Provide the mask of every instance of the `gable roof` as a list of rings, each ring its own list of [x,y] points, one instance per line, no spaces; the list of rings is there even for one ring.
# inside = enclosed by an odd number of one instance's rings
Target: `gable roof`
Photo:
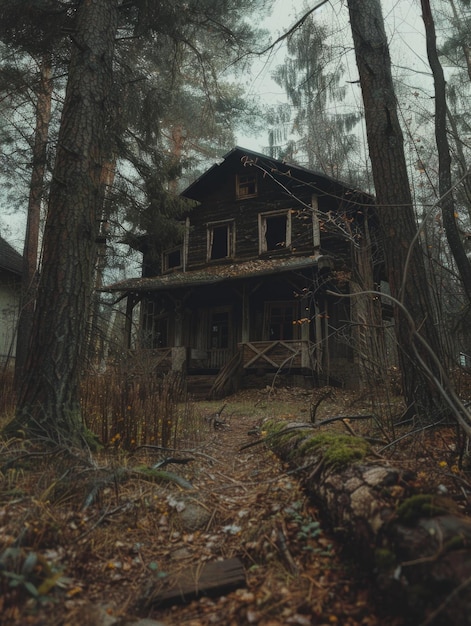
[[[329,176],[318,170],[309,169],[302,166],[277,159],[242,147],[236,146],[222,157],[222,161],[214,165],[207,170],[181,193],[183,197],[201,202],[210,191],[215,189],[225,177],[240,169],[241,163],[247,167],[248,173],[256,168],[271,176],[284,185],[291,188],[301,185],[311,185],[314,191],[326,192],[342,196],[355,196],[356,200],[369,204],[374,202],[373,196],[354,188],[349,184]]]
[[[15,250],[7,241],[0,236],[0,268],[10,271],[16,274],[21,275],[22,271],[23,259],[22,255]]]

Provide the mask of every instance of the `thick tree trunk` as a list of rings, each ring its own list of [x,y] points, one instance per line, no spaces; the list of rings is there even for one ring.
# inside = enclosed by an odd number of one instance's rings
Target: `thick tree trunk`
[[[417,238],[417,226],[413,208],[404,152],[403,137],[399,122],[391,72],[391,65],[380,0],[348,0],[351,26],[363,97],[369,150],[376,192],[379,219],[381,225],[388,277],[392,296],[401,302],[410,314],[414,324],[413,329],[399,307],[395,306],[395,326],[402,377],[403,391],[408,405],[413,406],[418,413],[431,419],[443,407],[437,391],[424,371],[422,362],[436,375],[436,367],[429,354],[420,347],[414,337],[416,330],[424,338],[437,356],[441,358],[441,345],[434,318],[434,309],[429,291],[424,257]]]
[[[448,243],[460,275],[463,286],[468,299],[471,303],[471,264],[465,251],[455,215],[456,211],[454,199],[451,172],[451,159],[447,134],[447,123],[446,84],[442,66],[441,66],[436,46],[436,39],[435,28],[429,0],[421,0],[422,14],[425,27],[428,58],[434,79],[435,93],[435,133],[439,162],[439,192],[443,223]]]
[[[81,445],[83,432],[80,411],[79,388],[96,261],[96,239],[104,190],[101,175],[106,154],[107,127],[110,115],[110,93],[112,85],[112,69],[118,10],[118,0],[82,1],[79,6],[66,94],[60,130],[44,238],[43,256],[27,371],[20,392],[16,418],[6,429],[26,432],[27,436]]]
[[[45,55],[41,61],[40,68],[40,78],[37,93],[35,138],[33,150],[32,168],[28,208],[26,232],[23,255],[22,288],[17,338],[15,368],[15,389],[19,391],[26,364],[36,299],[37,285],[37,272],[41,205],[44,194],[44,179],[46,164],[47,146],[51,113],[51,104],[53,84],[50,55]]]
[[[364,441],[360,438],[323,431],[310,424],[274,423],[266,424],[267,443],[278,456],[289,463],[291,468],[297,470],[307,492],[316,503],[330,527],[344,543],[346,550],[362,568],[371,573],[378,588],[378,604],[389,613],[402,616],[405,624],[443,626],[454,624],[464,626],[471,625],[471,520],[458,512],[454,503],[441,497],[414,492],[414,476],[369,456]]]

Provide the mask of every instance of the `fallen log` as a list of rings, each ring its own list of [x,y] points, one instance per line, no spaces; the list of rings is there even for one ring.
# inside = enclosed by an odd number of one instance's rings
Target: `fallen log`
[[[368,443],[360,437],[321,431],[312,424],[270,422],[264,425],[266,445],[293,470],[299,470],[301,481],[307,493],[319,507],[328,525],[359,563],[371,573],[378,590],[379,602],[389,613],[402,615],[405,624],[427,626],[471,625],[471,519],[461,514],[454,502],[440,495],[419,493],[412,473],[392,467],[387,461],[374,456]]]

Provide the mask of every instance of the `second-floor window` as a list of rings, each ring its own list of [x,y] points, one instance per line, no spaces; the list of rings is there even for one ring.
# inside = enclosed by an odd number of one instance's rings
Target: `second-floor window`
[[[162,266],[164,272],[174,269],[182,268],[182,256],[183,252],[181,246],[168,250],[163,253],[163,261]]]
[[[207,260],[209,261],[233,257],[235,253],[235,229],[233,221],[227,221],[223,222],[208,223],[207,238]]]
[[[259,214],[259,249],[260,253],[288,248],[291,244],[291,213],[287,210]]]

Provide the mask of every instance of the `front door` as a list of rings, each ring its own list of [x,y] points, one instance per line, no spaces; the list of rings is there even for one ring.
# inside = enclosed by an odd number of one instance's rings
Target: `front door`
[[[226,308],[220,308],[210,311],[209,346],[209,359],[211,368],[221,368],[231,356],[231,344],[232,338],[230,309]]]

